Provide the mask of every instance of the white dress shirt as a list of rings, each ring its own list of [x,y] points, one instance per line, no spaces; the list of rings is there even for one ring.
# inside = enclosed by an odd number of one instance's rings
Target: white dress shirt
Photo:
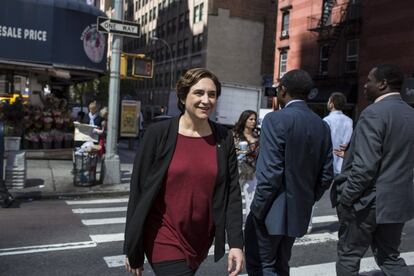
[[[331,134],[331,138],[333,146],[333,149],[339,149],[339,145],[348,144],[350,140],[352,134],[353,128],[353,123],[352,119],[347,116],[341,111],[331,111],[329,115],[322,119],[329,124]],[[333,159],[334,175],[340,174],[343,158],[339,157],[334,154]]]

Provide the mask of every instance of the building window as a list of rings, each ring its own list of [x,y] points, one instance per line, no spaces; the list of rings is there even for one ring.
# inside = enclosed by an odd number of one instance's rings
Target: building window
[[[189,24],[189,11],[188,9],[185,13],[185,26],[187,26],[188,28]]]
[[[286,73],[287,69],[287,62],[288,54],[287,50],[283,50],[280,52],[279,67],[279,78],[282,78],[285,73]]]
[[[198,52],[202,50],[203,42],[203,34],[201,34],[193,36],[192,45],[192,51],[193,53]]]
[[[174,58],[176,51],[176,44],[174,43],[171,44],[171,48],[172,54],[171,52],[172,58]]]
[[[181,56],[183,52],[183,43],[182,41],[178,41],[177,53],[177,57]]]
[[[199,4],[200,5],[194,7],[194,12],[193,23],[196,23],[202,21],[203,12],[204,4],[205,3],[203,3]]]
[[[320,47],[320,57],[319,70],[319,74],[322,75],[328,75],[328,69],[329,51],[329,45],[324,45]]]
[[[184,39],[183,42],[183,53],[185,56],[188,52],[188,39]]]
[[[289,35],[289,31],[288,33],[289,27],[289,18],[290,14],[289,11],[285,11],[282,13],[282,17],[281,38],[287,38]]]
[[[173,20],[168,21],[167,26],[167,31],[168,35],[171,35],[175,33],[176,29],[176,18],[171,19]]]
[[[185,18],[185,14],[183,13],[179,15],[179,30],[182,30],[184,27]]]
[[[357,70],[359,51],[359,41],[358,39],[355,39],[347,41],[346,54],[346,72],[354,72]]]

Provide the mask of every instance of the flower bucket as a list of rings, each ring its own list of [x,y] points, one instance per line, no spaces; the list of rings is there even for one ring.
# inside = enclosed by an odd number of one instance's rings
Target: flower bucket
[[[8,136],[4,137],[4,147],[5,151],[16,151],[20,150],[21,146],[20,145],[21,141],[21,137],[6,137]]]
[[[32,141],[31,144],[31,148],[34,149],[40,149],[41,147],[41,143],[38,141]]]
[[[52,141],[42,141],[43,150],[44,149],[52,149],[52,145],[53,145]]]

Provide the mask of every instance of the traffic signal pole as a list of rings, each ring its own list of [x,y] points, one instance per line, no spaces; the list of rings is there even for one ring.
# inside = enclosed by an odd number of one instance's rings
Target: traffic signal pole
[[[104,158],[103,167],[101,173],[104,173],[103,184],[121,184],[120,165],[120,161],[117,149],[118,127],[119,110],[120,90],[120,73],[119,75],[120,60],[122,37],[118,35],[112,34],[112,49],[110,69],[109,96],[108,111],[109,110],[106,143],[106,152]],[[122,12],[123,8],[122,4],[122,0],[115,0],[114,9],[114,15],[113,19],[120,20],[122,19]]]

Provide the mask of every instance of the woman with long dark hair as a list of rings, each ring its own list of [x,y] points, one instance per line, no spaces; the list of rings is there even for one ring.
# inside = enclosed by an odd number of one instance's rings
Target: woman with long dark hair
[[[234,137],[239,169],[239,182],[244,194],[246,209],[246,217],[250,211],[250,205],[253,199],[257,183],[255,175],[256,158],[258,153],[259,143],[259,138],[256,132],[257,114],[254,110],[244,110],[241,114],[233,129]]]
[[[229,275],[236,276],[241,271],[243,263],[242,203],[238,177],[237,162],[232,132],[208,119],[221,92],[221,84],[214,74],[203,68],[189,69],[179,80],[177,86],[178,106],[182,114],[172,119],[152,124],[146,131],[138,150],[133,169],[126,224],[124,250],[127,257],[126,262],[127,271],[142,276],[144,253],[157,276],[194,275],[200,264],[205,259],[214,240],[214,253],[216,262],[225,254],[225,232],[229,243],[228,264]]]

